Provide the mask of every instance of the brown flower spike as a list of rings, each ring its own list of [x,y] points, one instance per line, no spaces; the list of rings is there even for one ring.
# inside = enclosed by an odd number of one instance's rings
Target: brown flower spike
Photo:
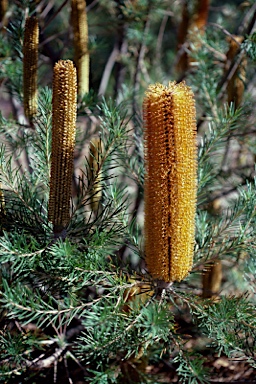
[[[178,72],[182,73],[186,71],[190,65],[194,62],[193,58],[187,54],[187,50],[184,49],[185,42],[189,46],[191,51],[194,52],[199,51],[201,47],[201,37],[204,33],[205,27],[207,23],[210,1],[211,0],[195,0],[193,8],[193,12],[194,13],[190,14],[189,9],[189,2],[185,1],[183,5],[181,22],[178,31],[178,48],[179,52],[178,59],[176,66]]]
[[[8,0],[0,0],[0,23],[6,24],[5,23],[5,19],[4,21],[6,13],[6,12],[8,8]],[[1,28],[3,26],[2,24]]]
[[[60,60],[54,67],[53,81],[52,122],[52,154],[51,165],[50,188],[49,204],[48,209],[48,218],[53,223],[54,229],[54,233],[60,233],[66,227],[70,220],[70,207],[73,167],[74,150],[76,129],[76,117],[77,105],[76,101],[77,95],[77,89],[76,70],[71,60]]]
[[[71,20],[73,29],[74,37],[74,59],[76,66],[77,70],[78,86],[78,94],[82,95],[89,92],[89,63],[88,40],[88,27],[86,9],[86,4],[85,0],[71,0]]]
[[[38,24],[38,20],[34,17],[27,17],[25,24],[24,38],[23,47],[23,82],[24,104],[24,112],[26,116],[30,123],[37,113],[37,77],[38,55],[39,29]]]
[[[234,103],[236,108],[238,108],[242,102],[244,92],[246,76],[246,69],[247,61],[244,54],[241,59],[237,66],[235,60],[240,51],[240,44],[243,42],[244,38],[243,36],[232,36],[227,38],[229,45],[229,49],[226,55],[227,59],[225,67],[225,72],[227,73],[232,69],[235,64],[236,68],[232,76],[229,78],[227,88],[228,101],[229,105],[232,101]]]
[[[192,267],[195,231],[196,193],[197,189],[197,162],[195,108],[195,104],[193,92],[184,82],[180,83],[171,82],[168,86],[158,84],[149,86],[144,99],[145,145],[145,166],[146,170],[145,181],[145,252],[148,269],[152,277],[166,282],[181,281],[188,274]]]
[[[202,275],[203,287],[202,294],[203,298],[217,298],[220,291],[221,284],[222,278],[222,266],[221,261],[217,261],[212,265],[211,265],[207,271]]]
[[[96,137],[91,140],[90,144],[89,163],[91,174],[91,181],[93,185],[91,190],[92,195],[90,200],[91,208],[94,213],[98,212],[100,206],[100,202],[102,195],[102,158],[103,145],[101,139]]]

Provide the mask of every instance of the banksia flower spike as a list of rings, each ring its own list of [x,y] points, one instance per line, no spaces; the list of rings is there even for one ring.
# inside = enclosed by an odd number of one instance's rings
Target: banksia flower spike
[[[191,31],[196,28],[198,30],[201,32],[202,32],[207,22],[209,10],[210,0],[198,0],[196,5],[194,14],[192,17],[190,28]]]
[[[145,252],[148,269],[153,278],[167,282],[180,281],[188,274],[192,267],[195,231],[196,193],[197,187],[197,164],[195,106],[194,96],[191,90],[184,82],[180,83],[171,82],[167,87],[159,84],[149,86],[145,96],[143,109],[145,126],[145,167],[146,171],[145,180]]]
[[[5,23],[5,17],[8,6],[8,0],[0,0],[0,18],[1,28]]]
[[[90,143],[89,163],[90,169],[91,183],[92,181],[93,185],[91,192],[91,207],[92,211],[96,213],[99,209],[99,206],[102,195],[102,187],[101,183],[102,177],[102,173],[101,166],[102,160],[101,156],[103,147],[102,142],[100,138],[94,138]]]
[[[203,280],[202,278],[203,284],[203,289],[202,294],[203,298],[214,298],[218,297],[220,290],[222,278],[222,266],[221,261],[217,261],[211,266],[209,268],[203,275]]]
[[[53,223],[54,229],[54,233],[58,234],[62,232],[70,221],[70,206],[72,182],[73,166],[76,126],[76,116],[77,106],[76,102],[77,96],[77,89],[76,70],[71,60],[60,60],[54,67],[53,81],[52,124],[52,154],[51,165],[50,188],[49,204],[48,209],[48,219]]]
[[[38,55],[39,29],[38,24],[38,20],[34,17],[27,17],[25,24],[24,38],[23,47],[23,82],[24,104],[24,112],[26,116],[30,123],[32,123],[33,119],[37,113],[37,77]]]
[[[193,14],[189,14],[187,1],[184,2],[182,14],[182,19],[179,27],[178,34],[178,50],[182,51],[180,52],[176,66],[179,72],[185,72],[193,61],[193,58],[188,56],[187,52],[183,48],[185,43],[191,46],[194,52],[199,50],[201,46],[200,36],[204,35],[204,30],[207,23],[209,8],[210,0],[196,0],[194,7]]]
[[[88,27],[86,9],[86,4],[85,0],[71,0],[71,20],[73,29],[74,37],[74,59],[77,70],[78,88],[78,94],[82,95],[89,92],[89,63],[88,40]]]
[[[236,109],[241,103],[243,98],[244,90],[244,86],[246,78],[246,69],[247,61],[245,57],[244,56],[238,64],[233,74],[230,78],[228,82],[227,89],[228,103],[230,104],[231,102],[235,103]],[[229,49],[227,53],[227,59],[225,68],[226,72],[229,72],[231,66],[237,64],[233,62],[240,50],[240,44],[243,42],[244,38],[243,36],[233,36],[233,38],[229,37],[227,38],[229,45]]]

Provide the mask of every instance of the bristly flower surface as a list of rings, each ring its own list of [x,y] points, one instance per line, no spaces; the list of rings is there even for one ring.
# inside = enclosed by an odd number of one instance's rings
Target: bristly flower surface
[[[73,29],[74,37],[74,59],[76,66],[77,70],[78,86],[78,94],[82,95],[89,92],[89,63],[88,40],[88,26],[86,10],[86,4],[85,0],[71,0],[71,20]]]
[[[37,78],[38,56],[39,30],[38,22],[37,18],[33,17],[27,17],[25,25],[24,37],[23,50],[23,81],[24,103],[24,111],[25,115],[31,123],[37,112]]]
[[[71,189],[73,169],[73,164],[76,128],[77,90],[76,70],[71,60],[61,60],[54,66],[53,89],[52,134],[52,152],[49,202],[48,213],[49,220],[53,223],[55,233],[60,233],[66,226],[69,222],[70,218],[70,211]]]
[[[91,140],[90,145],[90,150],[89,163],[90,167],[91,175],[90,175],[93,182],[92,194],[90,204],[91,202],[91,208],[93,212],[97,213],[100,206],[100,202],[102,195],[102,181],[101,183],[102,177],[101,162],[102,162],[101,158],[102,154],[103,146],[101,139],[97,137],[96,137]]]
[[[170,282],[175,280],[180,281],[185,278],[192,266],[194,245],[197,179],[195,103],[193,93],[189,87],[182,83],[171,82],[168,86],[158,84],[150,86],[144,100],[145,144],[145,167],[146,171],[145,182],[145,248],[146,260],[149,271],[154,278]]]

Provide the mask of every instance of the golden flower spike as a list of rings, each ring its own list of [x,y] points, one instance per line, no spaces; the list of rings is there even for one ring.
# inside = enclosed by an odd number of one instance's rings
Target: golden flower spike
[[[145,180],[145,253],[148,269],[153,278],[166,282],[179,281],[186,277],[192,267],[195,231],[196,195],[197,187],[196,115],[194,96],[192,91],[184,82],[180,83],[171,82],[168,86],[158,84],[149,86],[145,96],[143,108],[145,127],[145,167],[146,171]]]
[[[24,38],[23,47],[23,82],[24,104],[24,112],[26,116],[30,123],[32,123],[33,119],[37,113],[37,77],[38,55],[39,30],[37,18],[33,17],[27,17],[25,24]]]
[[[48,218],[53,224],[55,234],[60,234],[66,227],[70,220],[70,206],[72,182],[74,152],[76,128],[77,94],[77,89],[76,70],[71,60],[60,60],[54,67],[53,81],[52,122],[52,154],[51,165],[50,188],[49,204],[48,209]]]
[[[78,94],[82,95],[89,92],[89,63],[88,40],[88,27],[86,9],[86,4],[85,0],[71,0],[71,20],[73,29],[74,37],[74,59],[76,66],[77,70],[78,86]]]
[[[99,209],[101,197],[102,197],[102,187],[101,182],[102,178],[101,161],[102,163],[101,156],[103,148],[103,147],[101,139],[96,137],[91,140],[90,145],[89,163],[91,174],[91,180],[93,184],[92,190],[91,193],[92,194],[91,199],[91,208],[94,213],[97,213]]]

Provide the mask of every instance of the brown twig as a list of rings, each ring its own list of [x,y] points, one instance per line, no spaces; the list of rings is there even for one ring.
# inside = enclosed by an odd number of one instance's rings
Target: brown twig
[[[49,25],[56,17],[61,11],[64,7],[69,1],[70,0],[64,0],[63,2],[55,12],[50,18],[46,24],[44,26],[41,31],[42,34]]]
[[[161,51],[164,34],[167,23],[169,16],[168,14],[165,14],[163,18],[159,29],[156,46],[156,57],[155,59],[156,63],[160,62],[161,58]]]

